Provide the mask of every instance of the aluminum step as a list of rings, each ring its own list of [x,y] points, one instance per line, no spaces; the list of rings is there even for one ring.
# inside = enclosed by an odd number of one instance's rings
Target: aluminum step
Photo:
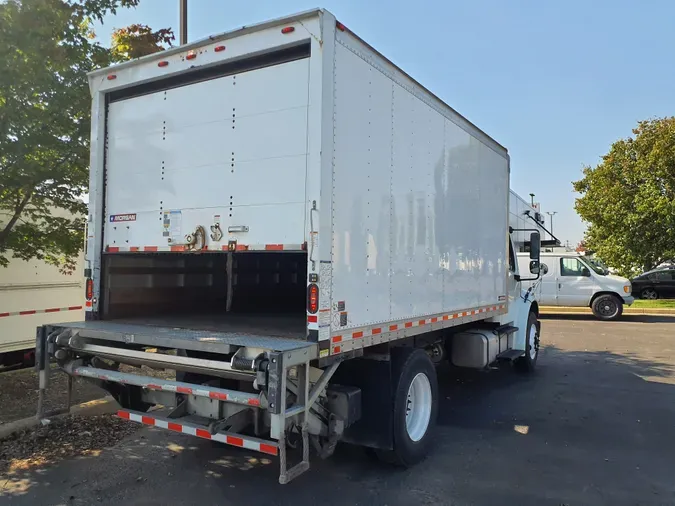
[[[510,349],[497,355],[496,359],[499,361],[512,361],[521,357],[526,353],[522,350],[518,350]]]
[[[514,333],[519,330],[519,328],[515,326],[508,324],[495,328],[493,331],[494,334],[499,335],[508,335]]]

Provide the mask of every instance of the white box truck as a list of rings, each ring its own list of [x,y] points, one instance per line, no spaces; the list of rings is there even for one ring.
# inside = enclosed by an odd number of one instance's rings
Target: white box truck
[[[7,267],[0,267],[0,366],[13,366],[22,363],[28,365],[33,361],[34,353],[36,327],[49,323],[70,321],[84,317],[84,280],[82,276],[82,261],[78,265],[78,269],[70,275],[60,272],[57,267],[36,259],[29,261],[12,258]]]
[[[456,367],[484,368],[504,361],[526,371],[534,369],[539,349],[538,305],[522,287],[509,232],[509,159],[507,150],[402,71],[322,9],[239,29],[90,74],[93,98],[86,321],[40,327],[38,337],[41,394],[47,386],[47,360],[53,356],[67,373],[96,381],[118,399],[124,419],[279,456],[281,484],[309,468],[309,445],[322,457],[330,456],[339,440],[372,448],[386,461],[409,466],[422,459],[431,447],[439,400],[434,364],[448,357]],[[118,371],[119,363],[177,370],[176,382]],[[532,235],[532,272],[537,273],[539,234]]]

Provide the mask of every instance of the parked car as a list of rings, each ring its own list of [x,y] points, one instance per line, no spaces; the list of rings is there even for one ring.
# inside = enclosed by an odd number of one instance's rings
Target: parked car
[[[646,272],[638,276],[631,280],[634,294],[643,299],[675,298],[675,267],[667,267]]]
[[[624,305],[631,305],[634,301],[631,284],[628,279],[610,274],[605,266],[600,261],[572,252],[541,253],[541,263],[549,270],[543,269],[541,280],[533,291],[541,306],[590,307],[597,318],[603,320],[614,320],[621,316]],[[529,264],[529,253],[518,253],[519,266],[521,271]]]

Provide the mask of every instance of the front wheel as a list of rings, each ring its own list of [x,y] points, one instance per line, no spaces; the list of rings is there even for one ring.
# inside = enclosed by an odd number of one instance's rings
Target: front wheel
[[[394,430],[393,450],[376,450],[378,457],[385,462],[405,467],[411,466],[424,459],[433,444],[432,432],[436,424],[438,409],[438,389],[436,373],[434,365],[426,352],[422,349],[404,350],[392,365],[394,368],[393,377],[398,379],[394,392],[394,410],[393,414]]]
[[[606,294],[598,297],[592,302],[592,311],[596,318],[605,321],[616,320],[622,315],[623,307],[623,303],[616,295]]]
[[[526,329],[526,344],[525,355],[516,360],[515,365],[519,371],[527,373],[533,372],[536,366],[540,345],[540,324],[535,313],[531,311],[529,314]]]

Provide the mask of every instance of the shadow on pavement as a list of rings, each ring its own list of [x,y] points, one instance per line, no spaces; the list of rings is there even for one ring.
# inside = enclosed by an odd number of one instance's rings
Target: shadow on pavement
[[[670,442],[675,441],[675,362],[646,361],[628,353],[565,351],[549,345],[540,355],[538,371],[532,376],[519,375],[507,368],[489,373],[454,370],[447,366],[439,367],[440,409],[433,454],[423,462],[408,470],[394,469],[371,460],[362,449],[341,444],[332,458],[324,462],[313,456],[311,471],[285,486],[277,485],[278,461],[265,456],[155,429],[144,430],[97,457],[72,460],[51,468],[33,469],[20,476],[28,488],[2,489],[0,497],[10,498],[10,504],[121,504],[253,504],[326,505],[364,504],[396,506],[426,504],[527,505],[594,504],[675,504],[675,483],[672,478],[675,459]]]

